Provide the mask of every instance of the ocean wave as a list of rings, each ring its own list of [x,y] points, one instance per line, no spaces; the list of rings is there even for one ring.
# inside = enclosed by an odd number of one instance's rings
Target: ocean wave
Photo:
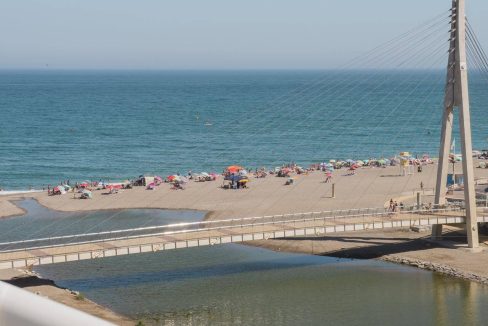
[[[42,192],[42,190],[13,190],[7,191],[2,190],[1,192],[0,190],[0,196],[3,196],[17,194],[34,193]]]

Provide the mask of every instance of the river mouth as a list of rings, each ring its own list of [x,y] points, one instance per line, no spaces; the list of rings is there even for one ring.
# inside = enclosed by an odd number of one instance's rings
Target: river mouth
[[[259,248],[231,244],[219,246],[186,249],[54,265],[39,266],[36,270],[46,277],[54,279],[61,286],[77,290],[92,300],[117,312],[154,325],[176,324],[181,325],[224,324],[267,325],[295,325],[304,323],[311,325],[323,325],[324,317],[332,325],[364,325],[392,323],[398,316],[403,316],[394,323],[401,325],[422,324],[436,324],[454,320],[461,322],[467,320],[480,321],[488,319],[488,313],[484,308],[488,303],[488,288],[482,285],[414,268],[372,260],[356,260],[277,252]]]
[[[142,321],[147,325],[203,325],[207,324],[282,325],[306,324],[311,325],[336,324],[347,325],[395,324],[399,325],[424,324],[479,324],[488,319],[488,311],[482,308],[488,306],[488,286],[449,277],[428,271],[374,260],[360,260],[287,253],[229,243],[224,245],[176,250],[40,266],[34,269],[44,277],[55,281],[57,285],[79,291],[88,298],[120,314]],[[0,220],[2,228],[1,241],[27,238],[34,233],[56,234],[75,233],[97,224],[97,231],[115,229],[142,222],[150,225],[197,221],[204,217],[204,212],[145,209],[67,213],[52,211],[41,206],[35,200],[26,200],[16,203],[28,212],[23,217]]]

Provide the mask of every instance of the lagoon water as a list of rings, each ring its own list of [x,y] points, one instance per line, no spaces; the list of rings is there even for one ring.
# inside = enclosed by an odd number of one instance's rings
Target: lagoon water
[[[389,325],[480,325],[488,320],[488,287],[414,268],[375,261],[355,260],[285,253],[233,244],[108,258],[104,259],[40,266],[35,270],[45,277],[55,280],[58,285],[79,291],[90,299],[115,311],[143,321],[148,325]],[[78,214],[49,211],[30,199],[18,204],[29,212],[23,217],[0,220],[0,229],[11,231],[0,234],[0,241],[27,238],[46,227],[55,228],[58,235],[79,231],[96,221],[100,230],[112,230],[136,218],[149,225],[171,223],[175,221],[196,221],[203,217],[202,213],[181,211],[141,210],[101,211]]]
[[[441,71],[181,71],[0,71],[0,189],[26,189],[31,186],[38,188],[68,179],[72,181],[131,178],[143,173],[166,174],[189,171],[219,171],[228,164],[241,164],[249,167],[272,166],[292,161],[304,164],[335,158],[367,158],[373,156],[391,156],[405,149],[417,154],[437,153],[445,73]],[[485,80],[472,74],[471,87],[474,147],[480,149],[486,147],[488,115],[484,114],[488,101]]]

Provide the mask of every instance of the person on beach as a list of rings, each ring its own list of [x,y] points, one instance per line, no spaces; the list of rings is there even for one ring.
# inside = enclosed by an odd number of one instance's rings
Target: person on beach
[[[394,204],[393,199],[390,199],[389,206],[389,211],[393,211],[393,206]]]
[[[328,183],[330,183],[332,179],[332,173],[329,171],[327,171],[326,174],[326,178],[325,182]]]

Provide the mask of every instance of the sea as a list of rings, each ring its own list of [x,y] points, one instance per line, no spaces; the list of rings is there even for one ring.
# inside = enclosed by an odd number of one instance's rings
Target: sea
[[[120,180],[131,179],[142,174],[159,175],[193,172],[219,172],[229,164],[238,164],[249,168],[272,167],[292,162],[303,166],[333,159],[364,159],[372,157],[392,157],[405,150],[415,154],[437,156],[445,77],[445,72],[440,70],[366,70],[282,71],[278,70],[240,71],[79,71],[47,70],[0,70],[0,189],[9,191],[39,189],[65,181],[104,180]],[[471,107],[474,148],[481,149],[488,148],[487,81],[474,73],[471,77]],[[455,132],[455,147],[460,151],[460,139]]]

